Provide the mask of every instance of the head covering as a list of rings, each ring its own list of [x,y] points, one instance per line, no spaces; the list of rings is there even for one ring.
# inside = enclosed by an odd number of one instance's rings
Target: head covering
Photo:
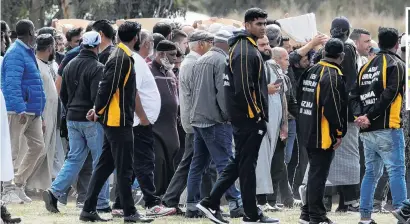
[[[344,52],[344,45],[342,41],[336,38],[332,38],[328,40],[325,46],[325,50],[327,54],[327,55],[332,56],[337,56],[343,52]]]
[[[154,42],[154,49],[156,49],[159,43],[160,42],[162,42],[160,41],[167,39],[161,34],[157,33],[153,33],[152,35]]]
[[[410,44],[410,35],[404,35],[401,37],[400,48],[402,48],[406,47],[407,44]]]
[[[46,34],[42,34],[38,36],[37,37],[36,42],[37,46],[41,48],[43,47],[47,47],[54,44],[54,40],[52,35],[48,33],[44,33]]]
[[[82,45],[87,46],[94,47],[98,46],[101,42],[101,37],[99,33],[95,31],[90,31],[85,33],[84,33],[82,37]]]
[[[190,36],[188,38],[189,42],[204,41],[212,41],[214,40],[214,36],[210,33],[206,31],[201,30],[197,30],[190,34]]]
[[[343,17],[337,17],[332,21],[331,28],[330,32],[333,37],[339,37],[344,35],[342,34],[346,34],[348,36],[350,33],[350,24],[347,18],[342,16]]]
[[[214,42],[221,42],[225,43],[229,41],[228,40],[232,35],[233,34],[225,30],[221,30],[216,33],[214,38]]]
[[[177,49],[176,45],[172,42],[167,40],[163,40],[159,42],[157,47],[156,50],[159,51],[168,51],[177,50]]]
[[[208,32],[212,33],[213,34],[217,33],[223,26],[222,24],[218,23],[215,23],[211,24],[208,28]]]

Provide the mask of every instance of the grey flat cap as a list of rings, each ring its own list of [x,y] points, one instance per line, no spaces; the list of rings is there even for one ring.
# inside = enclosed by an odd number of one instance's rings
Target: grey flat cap
[[[218,31],[215,35],[214,41],[217,42],[228,42],[228,40],[232,35],[233,34],[226,30],[222,30]]]
[[[193,31],[195,32],[191,33],[188,39],[189,39],[189,42],[204,41],[212,41],[214,40],[214,36],[210,33],[206,31],[200,30],[196,31]]]

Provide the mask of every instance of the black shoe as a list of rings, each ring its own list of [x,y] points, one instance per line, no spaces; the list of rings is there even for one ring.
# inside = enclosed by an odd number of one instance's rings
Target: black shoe
[[[392,211],[393,216],[397,219],[400,221],[398,222],[404,223],[408,223],[409,220],[410,222],[410,214],[404,214],[402,210],[403,209],[399,209]]]
[[[101,209],[97,209],[97,212],[100,213],[111,213],[112,211],[111,207],[106,207],[108,208]]]
[[[271,223],[279,223],[279,219],[271,218],[266,216],[262,214],[258,220],[251,220],[250,218],[244,217],[243,216],[243,221],[242,223]]]
[[[325,220],[318,223],[319,224],[336,224],[328,218],[325,219]]]
[[[205,206],[200,203],[199,203],[195,206],[200,210],[201,210],[206,217],[215,223],[220,224],[230,223],[228,221],[223,218],[220,210],[219,209],[214,211],[206,206]]]
[[[175,207],[176,211],[176,215],[183,216],[185,215],[185,212],[183,210],[182,211],[180,207]]]
[[[81,211],[79,219],[80,221],[89,222],[107,222],[112,220],[110,219],[104,219],[99,216],[97,212],[93,211],[94,212],[87,212],[83,210],[84,211]]]
[[[58,213],[60,212],[57,207],[57,198],[52,194],[50,190],[47,190],[43,192],[42,197],[43,195],[43,201],[45,202],[46,210],[52,213]]]
[[[154,221],[154,219],[152,218],[148,218],[141,215],[137,212],[135,214],[130,216],[124,217],[124,222],[137,223],[137,222],[140,223],[150,223]]]
[[[239,218],[244,217],[244,210],[242,206],[241,207],[237,207],[236,209],[230,211],[230,213],[228,217],[233,218]],[[225,214],[222,215],[225,217]]]
[[[338,207],[335,211],[335,212],[340,213],[345,213],[348,211],[348,207],[350,206],[342,206],[344,207],[339,206]]]
[[[370,220],[372,221],[368,224],[378,224],[373,220]],[[358,224],[364,224],[364,223],[360,221]]]
[[[10,213],[8,211],[6,207],[2,205],[1,206],[1,219],[4,223],[9,224],[13,224],[22,222],[20,218],[12,218]]]
[[[192,211],[187,209],[185,213],[185,218],[204,218],[204,216],[201,211],[197,210],[196,211]]]

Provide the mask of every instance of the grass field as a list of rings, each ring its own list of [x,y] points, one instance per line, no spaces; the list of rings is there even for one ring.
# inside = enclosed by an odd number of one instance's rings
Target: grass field
[[[22,218],[24,224],[73,224],[80,223],[78,217],[80,210],[75,208],[74,203],[70,203],[64,207],[60,206],[59,208],[61,212],[60,214],[51,214],[47,212],[42,201],[36,200],[30,204],[22,205],[9,205],[7,206],[13,216],[20,217]],[[281,220],[280,224],[294,224],[298,223],[299,209],[293,209],[283,211],[285,212],[269,213],[269,216],[278,218]],[[157,224],[184,223],[212,223],[206,219],[186,219],[180,216],[173,216],[171,217],[165,217],[156,219],[153,223]],[[357,224],[359,219],[359,213],[352,213],[342,214],[333,212],[328,215],[332,220],[339,224]],[[389,214],[376,214],[374,217],[378,224],[393,224],[397,221]],[[123,223],[121,219],[114,219],[111,223]],[[241,223],[241,219],[235,219],[230,221],[233,223]],[[107,218],[111,215],[102,215],[103,217]],[[142,208],[137,208],[142,212]],[[334,208],[336,208],[335,204]]]

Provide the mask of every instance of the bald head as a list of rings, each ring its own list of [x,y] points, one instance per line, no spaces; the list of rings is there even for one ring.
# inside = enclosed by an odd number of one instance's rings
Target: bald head
[[[154,51],[154,42],[153,37],[151,32],[145,29],[143,29],[142,28],[141,33],[140,49],[138,53],[144,58],[153,55]]]
[[[272,57],[274,61],[278,64],[285,73],[287,72],[289,65],[289,57],[288,53],[286,49],[281,47],[274,47],[272,51]]]
[[[181,29],[182,31],[188,35],[189,35],[196,30],[191,26],[189,25],[184,25]]]

